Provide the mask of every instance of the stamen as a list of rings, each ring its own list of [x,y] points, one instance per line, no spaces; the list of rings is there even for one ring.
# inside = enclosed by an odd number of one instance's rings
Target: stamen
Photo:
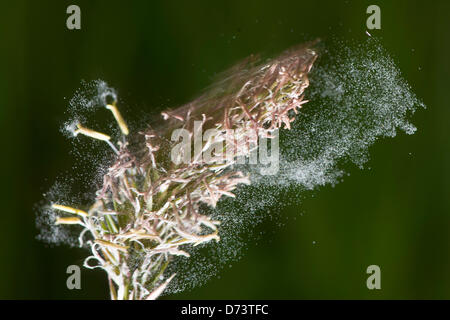
[[[112,149],[118,156],[119,152],[115,146],[110,142],[110,136],[107,135],[84,127],[80,124],[78,123],[77,125],[78,129],[74,131],[74,133],[75,137],[78,133],[80,133],[89,137],[103,141],[105,141]]]
[[[75,137],[78,133],[80,133],[89,137],[100,140],[104,141],[108,141],[110,140],[110,136],[84,127],[80,124],[78,123],[77,125],[78,129],[74,131],[74,133]]]
[[[106,107],[108,109],[112,112],[114,117],[118,124],[121,130],[124,135],[128,135],[129,133],[128,127],[127,126],[123,118],[115,104],[107,104]]]
[[[56,204],[52,204],[52,208],[66,212],[75,214],[86,217],[87,215],[88,217],[88,213],[82,210],[74,208],[67,206]]]
[[[56,220],[55,225],[63,224],[70,225],[78,224],[83,225],[82,221],[77,217],[57,217]]]

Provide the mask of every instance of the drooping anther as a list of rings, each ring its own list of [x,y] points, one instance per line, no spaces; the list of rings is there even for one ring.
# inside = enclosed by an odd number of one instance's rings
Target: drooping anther
[[[82,221],[77,217],[57,217],[56,220],[55,225],[63,224],[70,225],[78,224],[83,225]]]
[[[70,213],[76,214],[84,217],[88,216],[88,213],[82,210],[74,208],[67,206],[56,204],[52,204],[52,208],[55,209]]]
[[[80,133],[86,136],[96,139],[104,141],[108,141],[110,140],[110,136],[107,135],[93,130],[88,128],[83,127],[80,123],[77,123],[77,127],[78,129],[74,131],[74,134],[75,136],[79,134]]]
[[[121,130],[124,135],[128,135],[129,134],[129,130],[126,123],[123,118],[115,104],[107,104],[106,107],[108,109],[111,111]]]

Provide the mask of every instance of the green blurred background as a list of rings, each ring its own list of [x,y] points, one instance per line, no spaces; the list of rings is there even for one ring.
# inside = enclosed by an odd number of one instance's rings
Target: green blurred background
[[[126,102],[125,117],[136,120],[144,113],[187,102],[208,85],[215,74],[252,53],[277,53],[306,39],[338,37],[346,39],[365,39],[366,6],[377,3],[381,8],[382,30],[372,32],[390,52],[415,92],[429,108],[420,111],[412,118],[419,130],[415,135],[379,141],[371,149],[370,170],[350,169],[351,175],[335,187],[325,187],[304,199],[301,205],[287,207],[281,214],[286,216],[288,223],[257,244],[251,243],[244,257],[202,287],[166,298],[304,299],[327,298],[399,299],[403,298],[450,299],[450,141],[449,136],[450,2],[446,1],[224,1],[2,1],[0,8],[0,123],[1,132],[0,298],[101,299],[108,298],[105,275],[100,271],[82,270],[82,290],[69,291],[66,287],[67,265],[82,263],[85,251],[63,247],[51,248],[36,240],[35,206],[60,174],[69,171],[74,162],[70,152],[72,145],[58,130],[66,117],[67,101],[80,86],[80,80],[103,79],[119,91],[122,101]],[[79,4],[82,14],[82,30],[69,32],[66,27],[66,7],[71,4]],[[372,264],[380,265],[382,271],[381,290],[370,291],[366,287],[366,267]],[[268,223],[257,228],[274,228]]]

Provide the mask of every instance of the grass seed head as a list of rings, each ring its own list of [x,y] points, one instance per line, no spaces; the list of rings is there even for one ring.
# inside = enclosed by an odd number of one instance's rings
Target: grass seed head
[[[96,194],[96,201],[85,211],[57,204],[52,205],[53,209],[73,216],[58,216],[55,224],[77,224],[83,227],[80,237],[80,243],[88,243],[92,254],[84,261],[87,268],[102,268],[108,275],[112,299],[155,299],[161,294],[175,275],[164,276],[164,272],[168,264],[174,256],[189,256],[185,249],[190,245],[195,246],[215,240],[219,241],[219,221],[214,221],[201,210],[201,203],[214,207],[223,196],[231,197],[239,184],[250,184],[247,174],[232,169],[237,158],[249,156],[251,149],[247,146],[257,147],[258,137],[271,138],[277,129],[289,129],[299,108],[305,103],[304,92],[309,85],[308,74],[317,56],[312,42],[284,52],[277,58],[260,65],[253,56],[223,74],[221,79],[200,97],[190,103],[175,109],[162,112],[163,122],[156,128],[151,128],[139,133],[130,132],[116,105],[116,98],[112,103],[104,101],[105,107],[111,111],[122,133],[121,141],[117,149],[110,140],[110,136],[84,127],[78,123],[74,133],[109,142],[117,154],[114,162],[103,177],[103,186]],[[175,129],[184,128],[192,137],[195,133],[197,121],[201,124],[201,130],[215,129],[218,133],[201,142],[200,149],[224,141],[233,140],[227,147],[231,160],[224,164],[218,156],[207,160],[199,158],[187,163],[174,163],[168,156],[173,145],[170,136]],[[127,141],[129,135],[136,137],[140,143],[139,151],[131,150]],[[231,129],[234,133],[232,140],[227,134]]]

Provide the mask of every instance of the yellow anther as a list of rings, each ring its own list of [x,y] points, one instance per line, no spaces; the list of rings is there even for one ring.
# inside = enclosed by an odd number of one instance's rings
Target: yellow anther
[[[76,214],[82,216],[88,216],[88,213],[82,210],[74,208],[67,206],[56,204],[52,204],[52,208],[66,212]]]
[[[128,127],[118,109],[114,104],[107,104],[106,107],[108,109],[111,111],[121,130],[124,135],[128,135],[129,133]]]
[[[80,124],[78,123],[77,125],[78,129],[74,131],[75,136],[76,135],[79,133],[90,137],[96,139],[105,141],[109,141],[110,140],[110,136],[84,127]]]
[[[56,220],[55,224],[57,225],[62,224],[70,225],[77,224],[82,224],[82,221],[77,217],[57,217]]]

